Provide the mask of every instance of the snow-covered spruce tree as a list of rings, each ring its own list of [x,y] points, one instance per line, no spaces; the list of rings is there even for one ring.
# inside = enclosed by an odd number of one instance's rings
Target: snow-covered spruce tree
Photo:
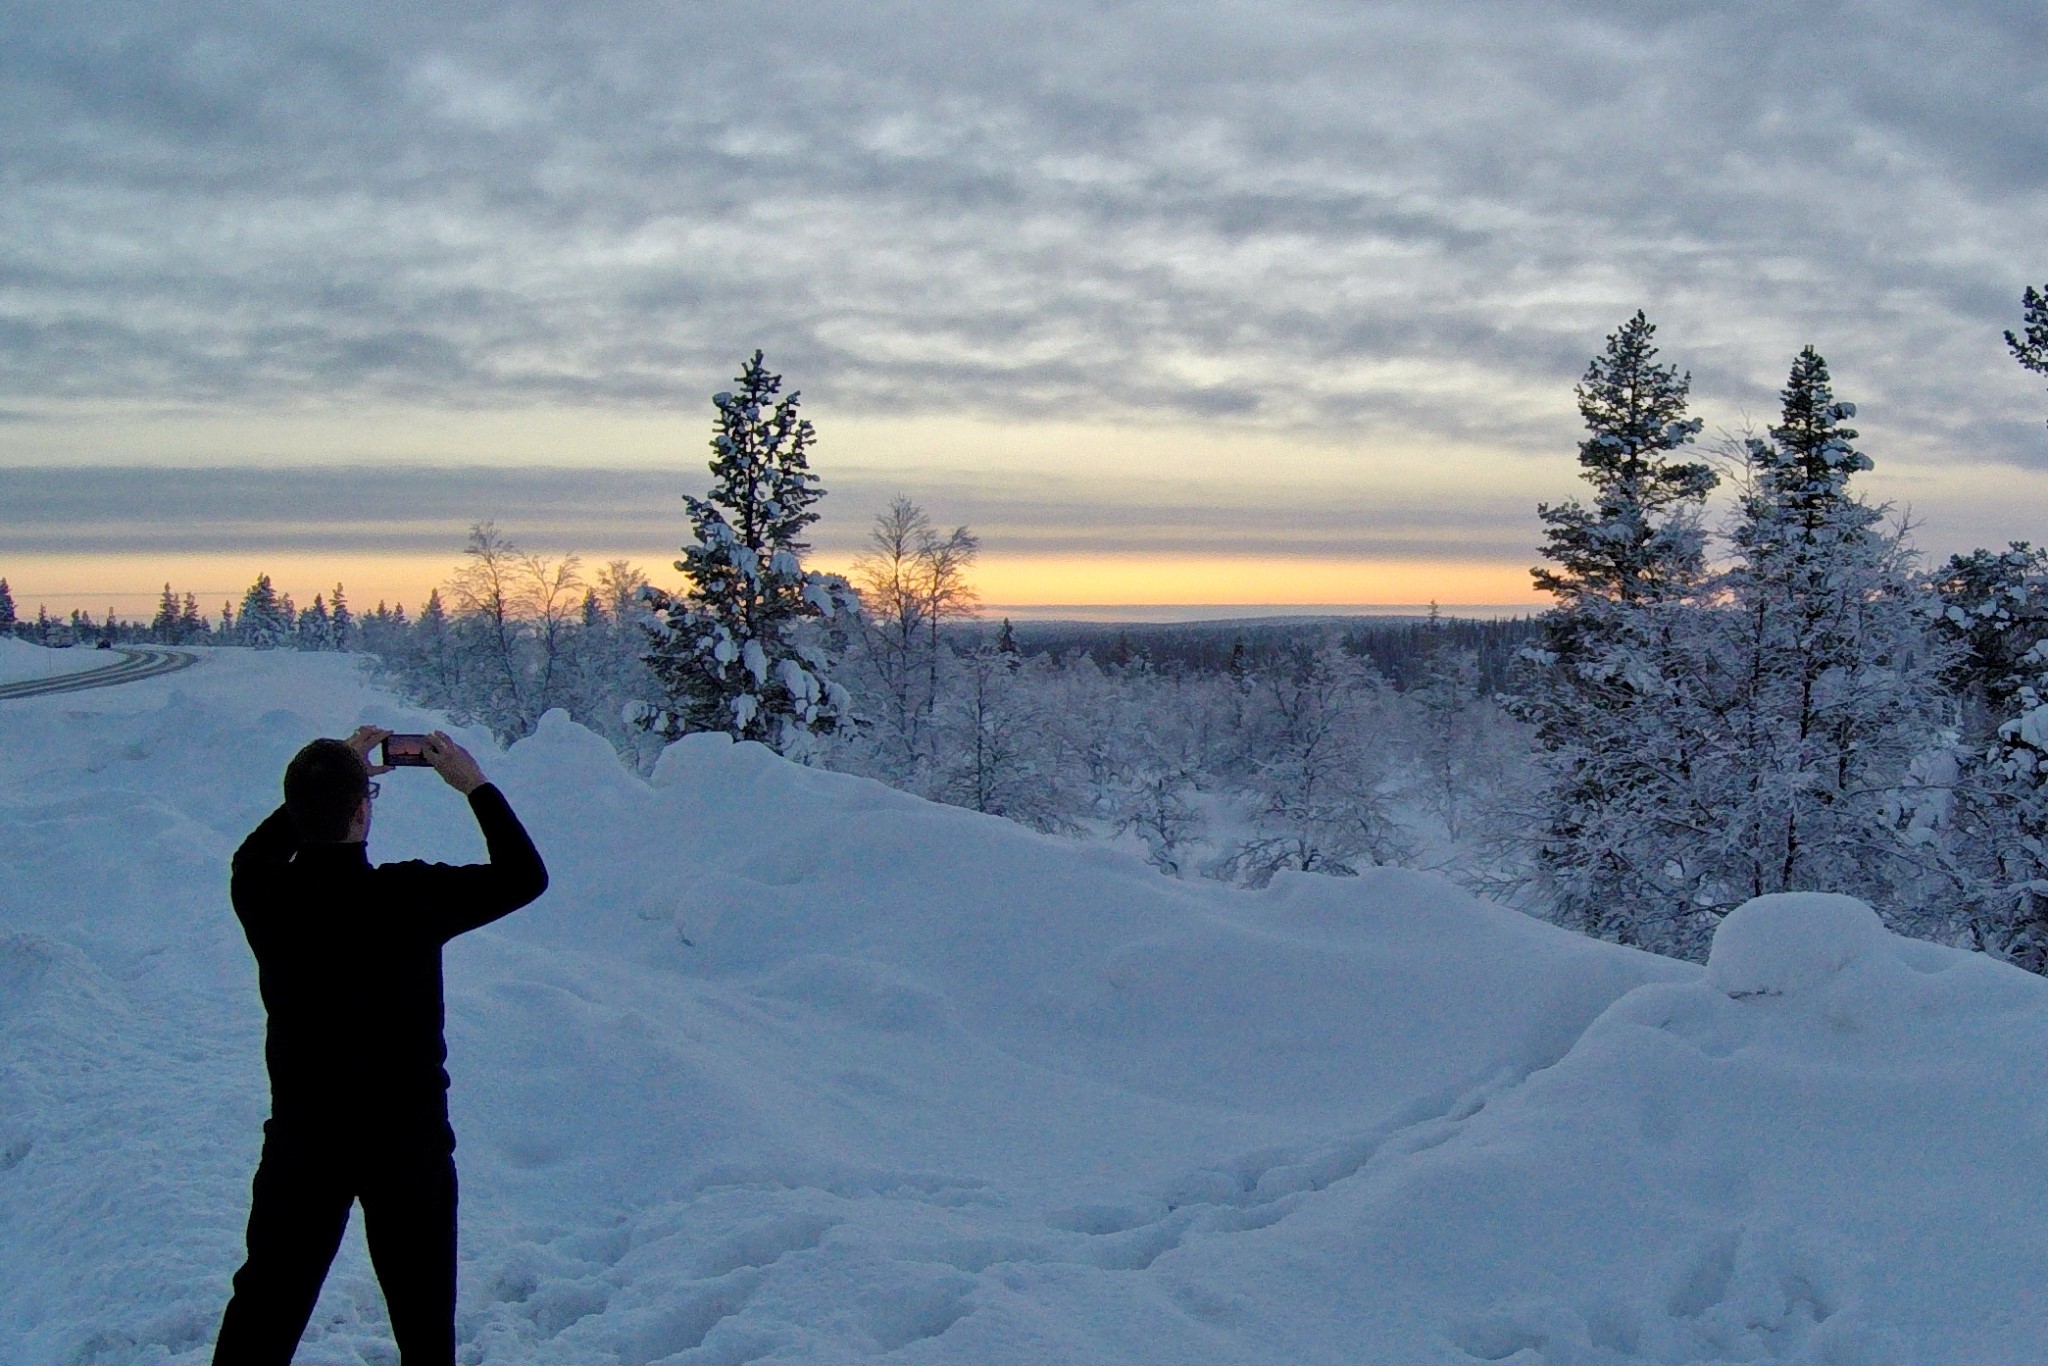
[[[183,596],[179,620],[180,638],[186,642],[205,641],[211,632],[208,623],[201,613],[195,593],[188,591]]]
[[[2048,637],[2048,550],[2013,541],[2003,552],[1980,549],[1952,556],[1932,580],[1941,605],[1936,628],[1950,646],[1943,684],[1959,706],[1959,736],[1969,747],[1994,738],[2000,726],[2012,717],[2015,696],[2034,673],[2025,660],[2037,644]]]
[[[1543,618],[1542,645],[1525,653],[1526,681],[1518,711],[1537,731],[1544,789],[1522,838],[1535,847],[1534,891],[1559,922],[1624,942],[1679,950],[1697,938],[1688,887],[1670,876],[1669,842],[1689,835],[1692,816],[1681,792],[1689,782],[1697,737],[1673,713],[1679,709],[1677,642],[1685,634],[1706,571],[1700,509],[1718,478],[1704,462],[1679,458],[1701,429],[1688,415],[1689,376],[1656,361],[1655,328],[1640,311],[1608,338],[1575,391],[1588,434],[1578,448],[1582,475],[1596,491],[1590,504],[1540,505],[1548,566],[1532,570],[1536,586],[1557,600]]]
[[[1538,507],[1546,527],[1543,554],[1558,567],[1531,571],[1537,587],[1556,596],[1563,608],[1668,600],[1691,591],[1700,574],[1704,546],[1696,518],[1688,515],[1718,482],[1707,464],[1673,458],[1698,436],[1702,423],[1686,416],[1691,378],[1656,362],[1655,328],[1640,310],[1606,341],[1605,351],[1591,362],[1575,393],[1589,435],[1579,445],[1580,474],[1596,491],[1592,507],[1576,501]],[[1548,624],[1560,645],[1574,638],[1573,626],[1599,627],[1597,619],[1575,623],[1553,614]]]
[[[1909,910],[1910,888],[1931,859],[1907,840],[1914,761],[1934,747],[1944,715],[1937,678],[1945,658],[1927,629],[1936,609],[1902,531],[1882,526],[1885,511],[1850,492],[1850,479],[1873,465],[1854,445],[1853,405],[1836,401],[1824,359],[1809,345],[1795,359],[1782,399],[1782,423],[1746,443],[1749,485],[1730,536],[1738,560],[1724,577],[1726,607],[1714,616],[1718,629],[1695,652],[1722,723],[1699,809],[1715,823],[1689,856],[1701,866],[1699,900],[1723,911],[1756,894],[1819,889],[1858,895],[1896,916]]]
[[[2038,973],[2048,973],[2048,639],[2023,658],[2022,667],[2031,677],[2019,685],[2010,699],[2011,714],[1989,742],[1967,749],[1961,761],[1948,836],[1964,882],[1961,924],[1955,927],[1972,946]]]
[[[418,618],[411,629],[396,664],[410,695],[425,705],[454,713],[461,709],[458,703],[464,692],[462,661],[450,618],[437,588],[431,590]]]
[[[236,637],[241,643],[260,649],[274,648],[289,643],[294,625],[287,599],[281,599],[267,574],[261,574],[246,592],[236,619]]]
[[[836,730],[850,709],[847,694],[827,673],[831,661],[824,643],[804,627],[853,607],[853,595],[843,579],[803,569],[804,530],[818,519],[811,507],[825,492],[807,466],[815,429],[798,414],[798,394],[778,398],[782,378],[767,371],[759,350],[742,367],[736,390],[713,395],[716,417],[710,468],[715,482],[706,497],[684,496],[693,535],[675,566],[689,582],[683,593],[647,588],[646,603],[658,620],[646,628],[651,647],[645,658],[664,695],[641,715],[641,723],[663,736],[717,729],[740,739],[764,742],[793,757],[809,756],[816,736]]]
[[[1960,710],[1959,737],[1952,759],[1952,793],[1940,830],[1957,887],[1948,936],[2038,972],[2048,972],[2048,771],[2048,714],[2040,711],[2048,690],[2048,552],[2017,541],[2001,553],[1982,549],[1954,556],[1934,580],[1942,602],[1940,630],[1952,649],[1944,681]]]
[[[2048,706],[2048,551],[2013,541],[2003,553],[1980,549],[1954,557],[1934,579],[1941,601],[1939,628],[1951,651],[1944,681],[1959,707],[1959,737],[1953,756],[1952,793],[1941,832],[1958,890],[1950,934],[1964,942],[2036,972],[2048,972]],[[2048,294],[2029,286],[2023,293],[2023,333],[2004,333],[2010,350],[2024,368],[2048,376]]]
[[[5,578],[0,578],[0,636],[18,635],[20,626],[16,607],[11,590]]]
[[[295,635],[295,644],[298,649],[309,651],[324,651],[332,648],[332,623],[323,595],[316,593],[313,604],[298,614]]]
[[[338,581],[329,600],[330,619],[329,630],[332,648],[342,651],[352,651],[358,648],[360,641],[357,621],[347,603],[343,585]]]
[[[174,644],[180,639],[181,603],[169,583],[165,582],[158,608],[149,628],[153,639],[160,643]]]

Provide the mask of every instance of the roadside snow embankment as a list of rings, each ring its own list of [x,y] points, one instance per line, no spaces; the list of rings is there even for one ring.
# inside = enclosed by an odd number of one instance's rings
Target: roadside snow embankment
[[[101,667],[121,657],[89,648],[50,649],[0,634],[0,685],[41,681]]]
[[[839,1361],[1391,1362],[2032,1361],[2048,1321],[2027,1290],[2048,1274],[2048,1248],[2022,1212],[2048,1195],[2047,1114],[2022,1081],[2048,1046],[2044,983],[1978,958],[1893,939],[1854,901],[1772,898],[1731,915],[1707,971],[1558,932],[1415,873],[1283,878],[1262,894],[1167,880],[1140,863],[703,736],[670,747],[648,783],[620,769],[604,742],[555,715],[507,754],[465,734],[532,828],[555,877],[540,904],[450,947],[448,1016],[463,1183],[462,1357],[467,1364]],[[204,1362],[233,1268],[265,1101],[254,972],[224,898],[227,855],[272,803],[284,761],[305,739],[368,720],[414,730],[436,723],[361,682],[345,658],[219,651],[203,672],[0,708],[0,1334],[21,1366]],[[423,772],[384,778],[372,855],[469,859],[481,848],[460,802]],[[374,1279],[352,1233],[298,1359],[319,1366],[390,1361]]]

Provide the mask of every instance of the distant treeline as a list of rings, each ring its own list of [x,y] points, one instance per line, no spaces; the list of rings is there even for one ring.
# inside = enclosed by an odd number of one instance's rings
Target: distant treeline
[[[1011,628],[1017,648],[1026,654],[1087,654],[1105,667],[1120,668],[1142,663],[1163,671],[1218,672],[1261,666],[1328,642],[1367,662],[1396,689],[1405,691],[1423,681],[1433,652],[1444,648],[1469,653],[1477,660],[1479,689],[1491,693],[1511,691],[1515,682],[1514,662],[1518,651],[1539,637],[1540,625],[1533,617],[1491,620],[1418,616],[1378,617],[1322,616],[1160,624],[1055,621],[1015,623]],[[983,622],[957,629],[964,638],[998,629],[993,623]]]

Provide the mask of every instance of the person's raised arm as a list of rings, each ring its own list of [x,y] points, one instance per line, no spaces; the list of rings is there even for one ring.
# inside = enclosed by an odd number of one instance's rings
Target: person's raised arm
[[[548,874],[540,855],[501,791],[486,779],[475,758],[446,734],[436,731],[427,736],[422,755],[448,785],[467,797],[486,843],[488,863],[446,870],[457,878],[445,906],[439,909],[441,938],[449,938],[500,918],[538,898],[548,887]]]
[[[235,878],[245,878],[288,864],[302,843],[296,825],[285,806],[281,804],[249,834],[235,852],[231,867]]]

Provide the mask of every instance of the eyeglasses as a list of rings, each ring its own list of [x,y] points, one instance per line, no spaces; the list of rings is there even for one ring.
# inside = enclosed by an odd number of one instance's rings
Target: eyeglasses
[[[367,783],[367,794],[369,798],[373,800],[378,797],[380,790],[380,784],[373,780]]]

